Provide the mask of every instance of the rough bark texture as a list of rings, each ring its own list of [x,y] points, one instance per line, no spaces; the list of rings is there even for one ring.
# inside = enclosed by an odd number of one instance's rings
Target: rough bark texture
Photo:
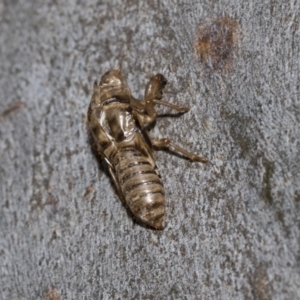
[[[0,299],[300,299],[300,185],[299,18],[299,1],[266,0],[240,1],[234,0],[204,1],[95,1],[22,1],[0,1],[0,152],[0,223],[1,229],[0,252]],[[168,137],[191,151],[207,156],[210,161],[207,165],[191,162],[162,151],[156,153],[157,164],[164,180],[167,203],[167,225],[164,231],[156,232],[135,224],[118,197],[107,174],[92,152],[85,124],[85,114],[90,98],[93,81],[110,68],[116,67],[125,53],[123,71],[135,96],[141,98],[148,78],[159,71],[169,79],[166,96],[168,101],[190,106],[191,110],[180,118],[160,118],[152,134],[159,137]],[[238,22],[240,29],[239,49],[224,72],[214,71],[208,74],[194,54],[193,43],[199,25],[207,19],[227,16]]]

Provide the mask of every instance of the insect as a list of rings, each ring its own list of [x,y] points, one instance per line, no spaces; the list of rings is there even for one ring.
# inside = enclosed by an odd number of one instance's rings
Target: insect
[[[165,138],[161,139],[150,138],[148,131],[149,126],[156,120],[157,112],[154,105],[161,105],[175,110],[179,113],[185,113],[190,109],[162,101],[163,91],[167,81],[162,74],[155,74],[146,86],[144,100],[134,99],[120,69],[112,69],[104,74],[99,83],[94,82],[93,94],[88,111],[88,124],[96,145],[97,153],[107,162],[109,172],[119,194],[138,220],[155,229],[163,229],[163,225],[165,213],[165,193],[161,178],[153,157],[153,148],[170,148],[193,161],[206,163],[207,159],[189,152]]]

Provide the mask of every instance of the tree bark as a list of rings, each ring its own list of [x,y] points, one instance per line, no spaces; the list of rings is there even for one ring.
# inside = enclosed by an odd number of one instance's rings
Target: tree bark
[[[188,1],[72,1],[14,1],[0,2],[0,147],[1,151],[0,166],[0,273],[1,299],[300,299],[300,180],[299,23],[299,1]],[[110,68],[117,68],[124,55],[122,71],[135,97],[141,99],[147,82],[153,74],[162,73],[168,80],[164,101],[191,107],[189,112],[177,118],[159,117],[152,133],[154,137],[168,138],[189,151],[206,156],[209,160],[208,164],[193,163],[171,153],[159,151],[154,154],[166,189],[166,229],[155,232],[136,224],[120,200],[105,169],[104,163],[99,163],[93,152],[85,119],[94,81]],[[224,27],[233,26],[231,37],[224,35]],[[162,114],[169,114],[168,109],[161,109]]]

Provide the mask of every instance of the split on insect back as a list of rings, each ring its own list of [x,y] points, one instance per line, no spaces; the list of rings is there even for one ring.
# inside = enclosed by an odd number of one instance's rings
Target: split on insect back
[[[165,193],[161,177],[154,160],[153,153],[153,148],[171,148],[192,161],[206,163],[207,159],[187,151],[165,138],[161,139],[151,138],[148,133],[148,127],[156,120],[157,114],[155,105],[165,106],[181,113],[186,113],[190,108],[180,106],[162,101],[163,91],[167,81],[162,74],[157,74],[151,78],[146,86],[144,100],[134,99],[119,67],[104,73],[99,83],[95,82],[93,94],[88,111],[88,126],[96,144],[97,152],[107,163],[109,172],[118,192],[137,220],[154,229],[163,229],[165,210]]]

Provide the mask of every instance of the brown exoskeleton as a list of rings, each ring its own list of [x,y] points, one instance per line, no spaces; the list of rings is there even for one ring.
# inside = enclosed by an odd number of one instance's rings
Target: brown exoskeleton
[[[107,71],[102,77],[99,84],[95,81],[93,94],[88,111],[88,119],[89,127],[96,144],[98,153],[104,158],[107,163],[110,174],[120,195],[125,201],[136,218],[155,229],[162,229],[165,212],[165,202],[163,185],[153,157],[153,147],[160,148],[172,148],[193,161],[207,163],[206,158],[191,153],[176,145],[168,139],[154,139],[149,137],[147,127],[154,122],[157,116],[155,105],[163,105],[183,114],[190,109],[161,101],[163,94],[163,89],[167,82],[164,76],[159,74],[152,77],[146,87],[144,100],[140,101],[134,98],[123,77],[120,69]]]

